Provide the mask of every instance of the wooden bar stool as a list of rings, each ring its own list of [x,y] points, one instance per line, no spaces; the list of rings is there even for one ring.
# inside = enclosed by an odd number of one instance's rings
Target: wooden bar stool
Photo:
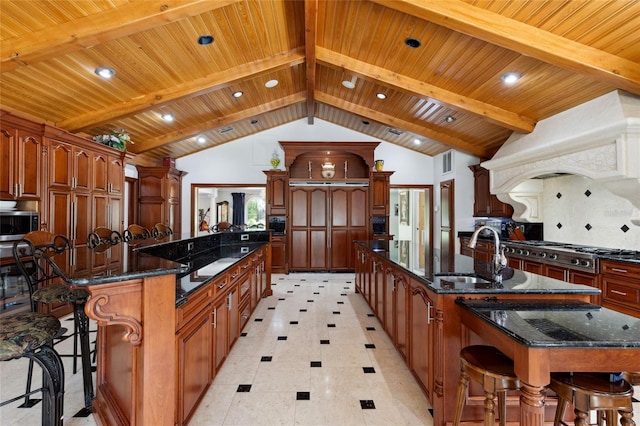
[[[574,425],[588,425],[589,411],[597,410],[599,416],[606,413],[607,425],[616,425],[616,410],[621,416],[620,425],[635,425],[633,418],[633,408],[632,404],[633,388],[627,381],[622,379],[614,382],[609,381],[609,374],[605,373],[552,373],[550,387],[559,397],[554,425],[566,425],[563,420],[566,408],[570,402],[574,407],[575,418]]]
[[[520,382],[514,371],[513,361],[493,346],[474,345],[462,349],[460,353],[461,363],[461,376],[459,384],[454,421],[455,426],[460,424],[465,403],[469,379],[481,384],[485,393],[484,412],[484,426],[493,426],[495,422],[495,405],[494,400],[497,393],[498,400],[499,421],[501,426],[506,425],[506,391],[511,390],[520,390]]]

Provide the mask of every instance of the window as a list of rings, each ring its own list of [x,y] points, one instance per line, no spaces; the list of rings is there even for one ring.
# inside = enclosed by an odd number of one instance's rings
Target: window
[[[265,200],[260,197],[255,195],[251,195],[245,203],[245,218],[247,229],[265,229],[266,213],[265,204]]]
[[[442,173],[445,174],[451,172],[453,168],[453,163],[452,150],[445,152],[442,157]]]

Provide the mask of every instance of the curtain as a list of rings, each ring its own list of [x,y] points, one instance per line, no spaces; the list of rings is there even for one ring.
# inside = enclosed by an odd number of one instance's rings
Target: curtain
[[[245,193],[231,193],[232,197],[233,205],[232,204],[233,213],[232,224],[235,225],[243,226],[245,223],[244,213],[245,209]]]

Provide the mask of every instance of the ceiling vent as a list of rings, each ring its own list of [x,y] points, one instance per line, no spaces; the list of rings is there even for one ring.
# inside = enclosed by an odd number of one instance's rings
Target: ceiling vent
[[[235,129],[232,127],[225,127],[227,128],[223,128],[218,131],[219,134],[224,134],[232,131]]]
[[[399,136],[403,134],[403,132],[397,129],[391,128],[387,128],[386,132],[393,134],[397,136]]]

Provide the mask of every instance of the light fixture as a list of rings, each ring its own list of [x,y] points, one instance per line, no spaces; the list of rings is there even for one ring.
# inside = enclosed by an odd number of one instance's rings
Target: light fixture
[[[357,77],[355,75],[353,76],[352,76],[350,80],[346,80],[346,79],[342,81],[342,85],[347,88],[350,89],[354,89],[356,85],[356,81]]]
[[[272,80],[268,80],[265,84],[265,87],[270,88],[272,88],[278,85],[279,81],[275,79],[270,79]]]
[[[197,142],[200,144],[204,144],[206,141],[205,137],[201,136],[200,135],[197,139]]]
[[[457,120],[456,119],[456,118],[452,116],[449,115],[444,118],[447,123],[451,123]]]
[[[519,73],[515,72],[507,72],[501,76],[502,81],[507,85],[511,85],[518,81],[521,77]]]
[[[201,45],[208,45],[213,43],[214,39],[215,38],[211,35],[206,34],[208,35],[203,35],[199,36],[197,42]]]
[[[421,42],[418,39],[414,38],[407,38],[405,41],[405,45],[411,48],[417,48],[421,46]]]
[[[259,123],[259,120],[257,119],[252,119],[250,122],[250,124],[254,125]]]
[[[366,120],[363,120],[361,121],[363,125],[369,125],[370,123],[370,122]]]
[[[415,138],[413,142],[414,142],[414,145],[419,145],[421,144],[421,140],[419,138]]]
[[[335,164],[328,161],[321,165],[321,173],[324,178],[329,179],[334,177],[335,173]]]
[[[99,67],[95,69],[95,73],[103,78],[107,79],[111,79],[115,74],[116,73],[114,69],[107,67]]]
[[[163,113],[161,116],[162,119],[166,122],[173,122],[175,118],[174,114],[170,113]]]
[[[379,99],[383,100],[386,99],[387,95],[383,93],[379,92],[380,93],[376,93],[376,97]]]
[[[243,92],[241,91],[237,91],[232,94],[232,96],[235,98],[241,98],[239,97],[243,96]]]

